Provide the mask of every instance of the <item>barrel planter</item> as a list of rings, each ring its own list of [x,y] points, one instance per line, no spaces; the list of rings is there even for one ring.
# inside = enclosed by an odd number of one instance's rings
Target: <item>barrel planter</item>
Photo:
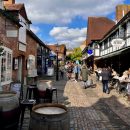
[[[18,125],[19,121],[20,112],[19,103],[18,97],[16,93],[14,92],[0,92],[0,128],[2,128],[2,130],[17,130]]]
[[[37,87],[39,91],[45,91],[47,87],[48,88],[51,88],[52,86],[52,81],[50,80],[39,80],[37,83]]]
[[[35,105],[32,109],[30,120],[29,130],[69,130],[70,127],[69,126],[70,121],[69,120],[69,114],[67,109],[64,105],[58,104],[37,104],[39,105]]]
[[[52,101],[52,90],[51,92],[52,85],[52,81],[50,80],[39,80],[37,84],[38,92],[39,101],[41,99],[45,100],[44,101],[44,102],[48,102],[51,103]]]

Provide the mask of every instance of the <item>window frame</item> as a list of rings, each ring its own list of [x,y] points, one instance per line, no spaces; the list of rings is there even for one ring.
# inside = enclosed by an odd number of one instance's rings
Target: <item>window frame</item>
[[[6,63],[5,63],[5,68],[6,70],[5,70],[5,81],[1,81],[2,78],[1,77],[2,74],[1,74],[2,72],[1,68],[2,68],[2,58],[3,58],[3,56],[0,56],[0,82],[1,82],[1,86],[6,85],[6,84],[10,84],[12,82],[12,57],[13,57],[13,51],[11,49],[4,46],[0,46],[0,47],[2,47],[4,50],[3,51],[6,51]],[[9,80],[7,80],[7,76],[10,73],[10,79]],[[10,59],[9,60],[8,53],[10,55]],[[10,62],[10,65],[7,63]],[[11,66],[8,68],[8,65]],[[10,72],[8,72],[9,70]],[[7,65],[8,64],[8,65]]]

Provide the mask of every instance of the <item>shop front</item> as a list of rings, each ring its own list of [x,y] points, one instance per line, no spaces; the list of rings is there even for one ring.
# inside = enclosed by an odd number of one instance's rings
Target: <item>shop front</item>
[[[94,61],[97,66],[97,67],[101,68],[105,67],[109,67],[108,66],[115,70],[118,74],[122,75],[122,74],[126,69],[127,71],[129,67],[130,69],[130,60],[128,59],[130,54],[130,47],[129,47],[122,49],[107,55],[100,57],[94,59]]]

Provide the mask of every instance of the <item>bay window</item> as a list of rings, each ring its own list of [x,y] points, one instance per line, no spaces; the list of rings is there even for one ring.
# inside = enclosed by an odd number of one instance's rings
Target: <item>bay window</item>
[[[3,50],[4,48],[2,56],[0,56],[0,79],[1,85],[9,84],[12,80],[12,50],[6,47],[3,47],[2,45]]]

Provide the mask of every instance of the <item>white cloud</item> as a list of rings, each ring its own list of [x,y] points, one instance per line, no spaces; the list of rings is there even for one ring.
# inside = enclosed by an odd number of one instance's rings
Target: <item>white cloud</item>
[[[41,29],[37,26],[32,25],[31,28],[31,29],[36,35],[40,30]]]
[[[87,28],[80,28],[82,29],[76,28],[76,29],[65,27],[55,27],[50,31],[50,35],[54,37],[55,38],[57,42],[61,44],[62,43],[66,43],[67,47],[71,48],[78,47],[79,47],[82,42],[86,39],[86,36]]]
[[[105,16],[110,13],[115,11],[115,6],[124,2],[124,0],[16,0],[16,2],[25,3],[25,6],[27,10],[27,13],[29,17],[33,22],[41,23],[45,23],[62,24],[62,25],[65,24],[70,23],[75,16],[80,16],[85,19],[87,19],[88,16]]]

